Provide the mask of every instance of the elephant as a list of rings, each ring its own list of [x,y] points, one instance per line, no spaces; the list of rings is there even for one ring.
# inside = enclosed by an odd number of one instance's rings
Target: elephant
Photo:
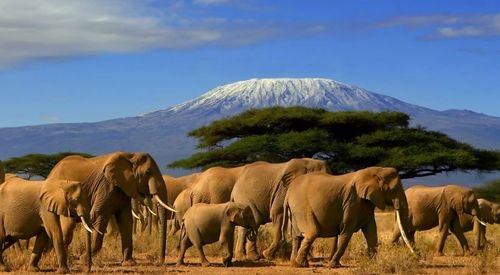
[[[332,175],[325,173],[313,173],[301,175],[290,183],[284,202],[284,216],[282,230],[286,230],[288,221],[290,220],[292,239],[292,249],[291,264],[295,266],[304,267],[308,266],[307,256],[311,245],[317,237],[325,238],[334,237],[333,247],[329,259],[329,266],[335,268],[340,266],[340,260],[346,249],[352,234],[361,229],[367,242],[368,252],[371,256],[375,253],[378,240],[377,229],[374,212],[375,207],[384,210],[387,204],[393,204],[395,211],[406,214],[407,202],[403,188],[397,170],[390,167],[370,167],[342,175]],[[403,221],[399,222],[400,230],[404,230]]]
[[[190,189],[185,189],[179,194],[174,202],[173,206],[176,210],[177,212],[175,214],[171,229],[169,235],[172,236],[180,229],[182,223],[182,219],[187,211],[192,205],[192,190]]]
[[[0,160],[0,183],[3,183],[5,180],[5,173],[2,162]]]
[[[90,233],[90,207],[87,199],[88,195],[82,186],[81,182],[55,179],[50,179],[43,181],[30,181],[14,176],[10,176],[7,181],[0,185],[0,241],[1,245],[0,256],[0,269],[7,270],[1,253],[20,239],[27,239],[36,236],[34,248],[30,259],[29,270],[38,271],[38,263],[46,246],[51,238],[57,256],[59,272],[64,273],[69,272],[67,260],[67,251],[63,241],[62,230],[59,221],[60,216],[79,218]]]
[[[463,232],[474,230],[474,235],[479,234],[479,247],[476,246],[476,250],[482,250],[486,244],[486,224],[500,224],[500,204],[489,201],[485,199],[478,199],[479,211],[479,216],[481,220],[479,221],[472,216],[464,213],[459,216],[459,221]]]
[[[91,207],[91,220],[93,225],[100,234],[94,234],[93,239],[93,245],[92,254],[96,254],[101,249],[105,230],[110,219],[114,215],[117,221],[121,238],[122,252],[122,264],[126,265],[135,263],[132,257],[133,245],[132,238],[132,222],[131,199],[135,199],[142,204],[151,205],[151,195],[166,209],[173,210],[168,204],[167,190],[161,173],[154,159],[147,153],[114,152],[109,154],[88,158],[77,156],[68,156],[60,161],[49,174],[47,179],[64,179],[80,181],[83,189],[89,194],[88,202]],[[71,244],[73,230],[77,221],[71,218],[61,217],[64,240],[67,245]],[[160,215],[164,218],[162,222],[160,242],[160,262],[164,262],[166,235],[166,214],[164,209],[160,208]]]
[[[217,241],[226,249],[226,254],[223,259],[224,266],[230,266],[232,261],[234,241],[234,233],[235,225],[241,226],[250,229],[254,232],[258,228],[252,215],[252,212],[249,207],[240,203],[229,202],[218,204],[211,204],[199,203],[192,206],[185,214],[182,221],[181,230],[181,236],[179,241],[181,249],[177,262],[177,266],[184,265],[184,256],[187,249],[193,245],[197,248],[203,266],[208,266],[209,262],[205,256],[203,249],[203,245],[213,243]]]
[[[180,229],[180,225],[179,221],[181,221],[184,214],[190,206],[199,203],[215,204],[229,202],[231,198],[231,193],[235,183],[241,173],[246,166],[255,164],[260,162],[256,162],[242,166],[229,168],[219,167],[213,167],[208,169],[197,175],[195,183],[192,184],[190,191],[185,193],[176,204],[174,201],[174,207],[180,207],[175,214],[174,222],[170,232],[173,234]],[[190,197],[186,194],[189,193]]]
[[[251,209],[257,225],[262,225],[272,221],[271,235],[274,237],[271,244],[263,253],[264,257],[271,259],[275,257],[278,248],[281,240],[281,226],[283,218],[283,204],[287,188],[290,182],[297,177],[303,174],[318,172],[330,172],[329,168],[324,161],[310,158],[297,158],[281,163],[271,163],[260,161],[244,167],[234,186],[231,196],[231,201],[242,203],[249,206]],[[238,226],[235,256],[236,260],[255,260],[259,258],[255,241],[248,242],[245,250],[245,245],[247,230]]]
[[[471,253],[466,239],[461,228],[459,220],[459,216],[465,213],[469,214],[475,217],[480,214],[479,207],[476,197],[471,189],[456,185],[449,185],[432,187],[421,185],[417,185],[409,188],[405,191],[408,202],[409,209],[408,213],[409,223],[409,231],[408,238],[412,244],[416,238],[414,236],[416,231],[422,231],[431,229],[438,226],[439,231],[439,235],[435,253],[438,256],[443,255],[444,246],[449,230],[453,233],[459,242],[462,250],[462,254]],[[399,240],[400,233],[395,226],[394,228],[391,240],[394,244]],[[479,236],[476,236],[476,248],[479,242]]]

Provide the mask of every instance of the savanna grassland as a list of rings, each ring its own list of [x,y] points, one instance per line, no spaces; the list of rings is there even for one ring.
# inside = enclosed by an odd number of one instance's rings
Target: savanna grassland
[[[221,257],[224,251],[218,244],[214,244],[205,246],[205,251],[212,264],[209,268],[201,267],[196,249],[190,248],[187,252],[185,261],[188,266],[180,267],[175,266],[177,253],[175,249],[177,237],[169,238],[167,250],[167,264],[159,266],[154,263],[158,256],[158,243],[156,235],[150,235],[146,232],[135,234],[134,245],[134,256],[137,262],[136,266],[122,266],[119,261],[121,248],[119,238],[111,235],[105,238],[103,250],[93,260],[92,274],[119,273],[158,274],[166,273],[173,274],[215,274],[306,274],[418,274],[500,274],[500,225],[491,225],[487,227],[488,248],[484,251],[475,256],[460,256],[460,250],[454,237],[450,235],[447,240],[445,248],[445,256],[434,257],[434,252],[437,229],[416,233],[416,241],[419,254],[411,254],[405,245],[394,246],[388,243],[393,227],[394,216],[392,212],[376,213],[379,235],[379,252],[376,259],[371,259],[366,256],[365,242],[361,232],[356,233],[353,237],[346,252],[340,262],[346,267],[331,269],[322,266],[328,256],[331,243],[330,239],[319,239],[315,242],[309,268],[296,268],[290,267],[284,258],[271,262],[262,260],[257,262],[236,262],[233,267],[227,268],[223,267]],[[29,260],[30,252],[12,246],[3,254],[7,262],[15,272],[24,272]],[[80,264],[78,255],[82,254],[84,250],[84,236],[81,232],[76,234],[70,250],[70,268],[75,273],[85,272],[86,267]],[[40,263],[42,271],[50,272],[55,270],[57,264],[54,252],[46,252]],[[259,248],[266,247],[271,239],[265,227],[259,234]],[[471,244],[473,239],[472,231],[465,234]]]

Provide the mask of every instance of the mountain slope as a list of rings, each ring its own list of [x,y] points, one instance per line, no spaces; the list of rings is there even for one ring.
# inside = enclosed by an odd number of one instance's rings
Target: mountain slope
[[[219,118],[236,114],[246,109],[274,106],[293,106],[297,105],[335,110],[368,110],[373,111],[392,110],[406,112],[411,116],[413,125],[423,125],[429,129],[441,131],[457,139],[482,148],[500,148],[500,118],[489,116],[468,111],[452,110],[442,112],[406,103],[399,100],[336,81],[316,78],[292,79],[253,79],[234,83],[218,87],[192,100],[158,111],[135,117],[117,119],[93,123],[56,124],[0,129],[0,159],[36,152],[47,153],[70,150],[99,154],[118,150],[151,152],[162,167],[171,161],[188,156],[194,152],[195,140],[185,137],[188,131]],[[175,174],[180,171],[168,171]]]

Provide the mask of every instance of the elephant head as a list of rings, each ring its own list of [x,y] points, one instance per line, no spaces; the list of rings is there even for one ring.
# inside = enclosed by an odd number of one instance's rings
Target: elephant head
[[[157,202],[168,209],[174,211],[167,203],[168,199],[166,187],[161,173],[154,159],[148,153],[135,153],[131,154],[125,153],[118,153],[109,159],[105,165],[104,173],[107,180],[120,189],[130,197],[151,208],[151,202],[147,197],[154,196]]]
[[[82,190],[81,183],[76,181],[61,180],[57,179],[49,179],[44,182],[41,188],[40,195],[41,207],[48,211],[61,216],[74,217],[79,217],[81,220],[86,230],[90,232],[92,231],[89,225],[90,217],[90,206],[89,206],[87,194]]]
[[[259,226],[256,224],[255,219],[251,210],[250,207],[241,203],[234,202],[230,202],[224,210],[224,214],[229,220],[232,224],[244,227],[250,230],[250,234],[247,236],[249,240],[255,240],[256,236],[256,232]]]
[[[479,205],[477,199],[475,195],[471,189],[460,186],[454,185],[449,185],[444,188],[443,195],[445,199],[449,204],[450,209],[454,211],[459,215],[461,215],[465,213],[476,217],[480,214],[479,209]]]
[[[387,205],[392,205],[396,213],[397,222],[403,238],[405,242],[413,252],[413,250],[407,237],[407,233],[410,227],[410,222],[408,216],[408,202],[397,170],[390,167],[370,167],[357,171],[354,180],[354,184],[357,193],[360,198],[370,201],[377,208],[384,210]]]

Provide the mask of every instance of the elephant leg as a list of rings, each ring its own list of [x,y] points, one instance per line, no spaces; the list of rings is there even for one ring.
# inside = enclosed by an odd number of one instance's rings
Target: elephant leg
[[[76,226],[76,223],[74,219],[60,216],[60,222],[63,235],[64,243],[67,248],[71,243],[73,238],[74,230]]]
[[[245,237],[244,241],[246,242],[245,248],[246,252],[246,259],[250,261],[256,261],[260,259],[260,257],[258,253],[257,244],[257,237],[252,241],[248,240],[246,237],[248,234],[248,232],[245,228]]]
[[[334,255],[328,265],[332,268],[336,268],[341,267],[340,260],[340,259],[343,255],[348,245],[353,233],[349,232],[350,233],[344,233],[338,236],[338,249]]]
[[[450,229],[458,241],[460,245],[462,251],[462,255],[468,254],[472,253],[471,252],[469,248],[467,240],[464,235],[458,221],[454,221]]]
[[[0,271],[9,271],[9,268],[5,265],[3,257],[3,252],[11,246],[15,244],[17,241],[17,240],[7,237],[8,238],[3,238],[3,240],[0,240],[1,245],[0,254]]]
[[[486,226],[482,225],[480,225],[479,228],[479,248],[480,250],[485,248],[487,244],[486,235]]]
[[[45,229],[47,233],[49,238],[52,240],[58,261],[59,268],[58,271],[60,273],[69,273],[69,268],[67,264],[67,252],[65,248],[64,243],[62,231],[60,223],[59,216],[55,214],[48,211],[42,211],[41,214]]]
[[[49,237],[46,232],[43,230],[37,234],[35,241],[34,247],[30,258],[29,269],[31,271],[33,271],[38,272],[39,270],[38,264],[43,252],[49,241]]]
[[[203,245],[201,243],[197,243],[195,244],[194,244],[198,251],[200,257],[201,265],[206,267],[210,265],[209,261],[208,260],[205,255],[203,248]]]
[[[226,254],[223,258],[223,263],[225,267],[231,266],[232,259],[233,255],[234,241],[234,235],[228,234],[228,236],[225,236],[221,241],[221,245],[226,248]]]
[[[436,253],[435,251],[436,256],[442,256],[443,254],[444,245],[447,237],[449,228],[449,224],[446,222],[441,222],[440,220],[439,229],[439,234],[438,241],[436,247]]]
[[[332,247],[329,255],[328,260],[331,261],[337,250],[338,242],[338,236],[334,236],[332,240]]]
[[[132,220],[133,218],[130,207],[119,212],[116,217],[118,224],[121,237],[122,245],[122,255],[123,257],[122,264],[127,265],[131,265],[136,264],[132,257],[133,247],[132,224]]]
[[[309,253],[310,248],[316,237],[316,236],[312,235],[314,236],[305,236],[301,242],[295,261],[292,262],[292,265],[298,267],[307,267],[309,266],[307,257]]]
[[[235,259],[238,261],[245,261],[246,259],[245,246],[246,236],[246,232],[245,228],[238,226],[236,226],[236,235],[237,235],[235,247]]]
[[[191,241],[189,239],[187,235],[186,233],[184,236],[180,236],[180,242],[179,240],[180,248],[178,259],[176,265],[179,266],[185,265],[184,260],[185,253],[187,249],[193,245]]]
[[[275,218],[272,223],[271,234],[273,238],[271,245],[265,250],[263,252],[263,256],[267,259],[274,259],[281,243],[282,235],[281,224],[282,226],[283,220],[283,214],[277,214]]]
[[[290,261],[293,261],[292,262],[296,260],[297,254],[300,246],[303,239],[303,237],[299,236],[295,236],[292,240],[292,249],[291,254]]]
[[[366,224],[362,229],[363,234],[367,243],[368,257],[372,258],[376,255],[378,242],[377,232],[377,228],[375,220],[373,218],[373,220]]]

